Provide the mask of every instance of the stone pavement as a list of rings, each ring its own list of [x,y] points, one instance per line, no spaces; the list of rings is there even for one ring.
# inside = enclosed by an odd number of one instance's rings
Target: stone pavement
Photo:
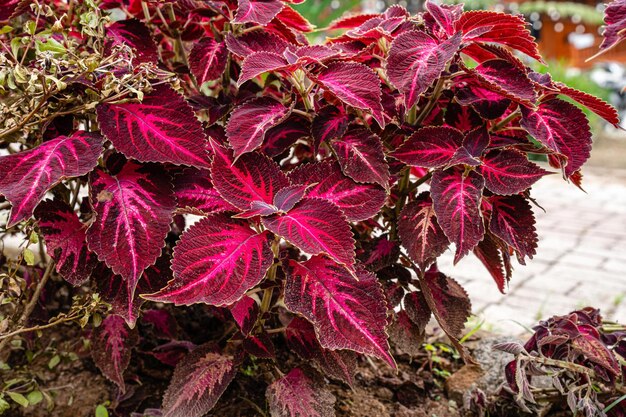
[[[600,308],[605,318],[626,323],[626,170],[593,168],[584,169],[583,187],[587,193],[564,181],[559,174],[544,177],[534,186],[532,195],[546,211],[533,207],[536,216],[539,239],[537,255],[524,266],[514,262],[515,269],[506,295],[501,294],[483,265],[471,254],[452,267],[452,251],[448,251],[439,263],[440,269],[458,280],[468,292],[473,304],[473,312],[478,316],[478,320],[485,320],[485,329],[508,334],[519,334],[524,332],[522,325],[531,326],[540,318],[544,319],[556,314],[565,314],[572,310],[589,305]]]

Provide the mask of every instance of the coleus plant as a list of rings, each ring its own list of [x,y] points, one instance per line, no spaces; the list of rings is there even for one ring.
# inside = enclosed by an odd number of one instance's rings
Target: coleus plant
[[[8,121],[0,134],[9,144],[10,154],[0,157],[0,192],[11,206],[6,228],[30,233],[34,226],[43,237],[57,273],[74,286],[88,285],[110,304],[110,315],[92,333],[95,364],[124,391],[124,372],[138,337],[133,329],[145,300],[182,306],[203,304],[229,314],[235,324],[224,338],[199,347],[178,362],[162,405],[165,416],[199,416],[212,409],[248,355],[272,360],[277,337],[329,377],[351,383],[356,354],[372,355],[395,367],[388,338],[405,350],[417,346],[432,315],[467,360],[471,360],[457,341],[472,306],[462,286],[437,268],[437,259],[451,248],[455,262],[470,254],[480,260],[503,293],[513,271],[513,256],[522,265],[535,254],[537,243],[533,212],[532,185],[545,175],[558,172],[567,181],[581,187],[581,169],[591,153],[591,132],[581,105],[617,126],[617,112],[603,101],[533,71],[519,58],[542,60],[522,17],[488,11],[463,12],[462,5],[449,6],[426,2],[426,12],[411,16],[402,6],[393,6],[383,13],[345,17],[325,28],[336,35],[313,45],[313,26],[286,1],[268,0],[151,2],[104,0],[99,4],[66,2],[5,2],[0,11],[0,20],[36,23],[20,34],[9,27],[2,36],[14,47],[8,59],[18,66],[2,80],[3,95],[21,94],[40,78],[24,76],[53,67],[56,72],[35,90],[42,100],[21,119]],[[295,368],[279,374],[266,390],[273,415],[331,415],[333,400],[310,371]],[[529,160],[529,154],[547,155],[552,172]],[[71,60],[80,54],[94,57],[92,64],[78,65]],[[97,7],[114,10],[115,22]]]

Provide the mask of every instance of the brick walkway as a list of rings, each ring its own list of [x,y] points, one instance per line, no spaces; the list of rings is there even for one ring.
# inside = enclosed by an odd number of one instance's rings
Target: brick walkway
[[[589,305],[600,308],[605,318],[626,323],[626,170],[608,170],[588,167],[584,172],[583,186],[587,194],[570,184],[565,183],[558,174],[546,177],[539,181],[534,188],[533,196],[546,212],[534,207],[539,237],[537,255],[524,266],[518,265],[515,269],[506,295],[501,294],[480,262],[472,256],[462,259],[456,267],[452,267],[452,254],[449,250],[440,263],[440,269],[458,280],[468,292],[473,303],[473,311],[481,319],[485,319],[485,329],[503,333],[518,334],[524,331],[520,324],[528,326],[543,318],[556,314],[565,314],[574,309]]]

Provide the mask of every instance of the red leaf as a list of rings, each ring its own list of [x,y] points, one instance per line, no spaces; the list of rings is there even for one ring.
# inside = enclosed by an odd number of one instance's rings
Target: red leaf
[[[387,323],[385,298],[375,274],[358,269],[356,273],[358,280],[344,267],[325,257],[315,256],[302,264],[290,260],[286,271],[287,277],[285,292],[285,304],[291,311],[301,314],[313,323],[319,341],[322,346],[329,349],[347,349],[381,358],[395,368],[395,363],[390,354],[385,329]]]
[[[150,31],[144,23],[136,19],[131,19],[114,22],[106,29],[107,35],[113,44],[126,44],[135,50],[137,63],[151,62],[156,64],[159,59],[156,45],[152,38]]]
[[[321,143],[328,142],[332,139],[342,137],[348,129],[349,117],[342,108],[329,105],[320,109],[317,113],[312,124],[311,131],[315,144],[315,148],[317,149]]]
[[[8,20],[18,13],[23,3],[29,3],[22,0],[4,0],[0,5],[0,21],[4,22]]]
[[[392,42],[387,61],[386,72],[390,82],[404,94],[407,110],[417,103],[421,94],[425,92],[440,75],[448,63],[456,53],[461,43],[461,35],[457,34],[441,43],[423,31],[409,31],[401,34]]]
[[[246,57],[242,63],[240,76],[236,85],[241,86],[244,82],[257,77],[266,72],[282,70],[290,66],[290,64],[284,57],[273,52],[260,51],[251,54]]]
[[[92,172],[90,179],[91,188],[90,200],[96,214],[96,218],[87,231],[87,240],[89,248],[117,274],[122,276],[127,282],[129,298],[133,298],[136,285],[144,270],[155,262],[161,253],[175,207],[175,202],[168,176],[163,173],[161,169],[153,169],[149,166],[143,166],[129,161],[116,176],[112,176],[98,169]]]
[[[174,176],[174,191],[177,202],[177,212],[200,215],[205,215],[218,212],[236,210],[236,208],[224,200],[211,183],[210,175],[210,171],[206,170],[200,170],[193,168],[185,168]]]
[[[501,239],[518,252],[520,263],[523,263],[523,258],[527,256],[531,259],[536,252],[538,239],[535,228],[535,219],[529,202],[524,198],[520,196],[499,197],[495,196],[489,199],[492,206],[492,212],[489,227],[490,231],[496,236]]]
[[[311,122],[300,116],[292,114],[289,118],[268,130],[265,135],[265,142],[261,148],[261,152],[271,157],[280,155],[292,146],[297,140],[310,136]]]
[[[504,294],[506,285],[508,284],[510,278],[506,273],[503,261],[497,245],[491,237],[489,233],[487,233],[484,238],[473,250],[475,255],[483,264],[489,272],[496,283],[500,292]]]
[[[110,315],[102,321],[99,327],[96,327],[91,334],[91,354],[95,364],[99,368],[103,375],[120,387],[120,392],[125,393],[125,386],[123,374],[130,362],[132,348],[138,343],[139,339],[137,331],[129,329],[122,317],[115,315]]]
[[[113,144],[115,148],[126,156],[142,162],[162,162],[199,167],[208,167],[209,163],[205,136],[200,123],[196,118],[191,108],[178,93],[166,85],[159,85],[150,93],[145,95],[142,103],[101,104],[97,106],[98,122],[103,133]]]
[[[589,124],[583,112],[574,105],[559,99],[551,99],[540,104],[537,110],[532,110],[522,107],[522,113],[521,126],[532,136],[548,148],[566,157],[567,159],[564,171],[568,177],[579,169],[589,159],[592,141]]]
[[[225,200],[241,210],[248,210],[252,201],[260,201],[273,205],[274,196],[277,191],[289,185],[288,179],[275,162],[256,152],[243,155],[235,162],[231,151],[216,144],[214,158],[211,168],[212,181],[215,188]]]
[[[360,26],[367,21],[375,17],[381,16],[378,14],[358,14],[354,15],[343,16],[331,22],[328,27],[329,30],[344,29],[352,29]]]
[[[605,15],[604,20],[605,24],[603,34],[604,39],[599,48],[603,51],[610,49],[626,38],[626,0],[614,0],[606,6],[604,11]]]
[[[143,297],[152,301],[171,302],[180,305],[187,305],[201,303],[217,306],[229,305],[239,300],[250,289],[260,282],[273,262],[273,257],[267,232],[259,234],[249,228],[247,222],[238,221],[221,214],[214,214],[203,219],[189,228],[182,236],[175,248],[172,264],[174,279],[167,286],[156,293]]]
[[[242,345],[243,349],[249,354],[258,358],[271,359],[275,359],[275,349],[270,337],[267,333],[261,333],[256,335],[247,337],[243,340]]]
[[[298,12],[289,6],[285,6],[277,15],[277,19],[281,21],[286,26],[300,32],[308,32],[312,31],[315,27],[305,18]]]
[[[369,184],[358,184],[351,179],[343,175],[337,163],[327,160],[322,162],[301,165],[289,173],[289,178],[293,184],[316,184],[309,188],[308,194],[310,198],[318,197],[332,202],[339,207],[349,221],[360,221],[368,219],[377,214],[384,204],[386,199],[386,192],[377,185]]]
[[[291,44],[281,37],[262,30],[254,30],[256,31],[247,32],[236,38],[232,33],[228,33],[226,37],[226,44],[230,52],[234,54],[245,58],[249,55],[258,52],[269,52],[277,54],[281,56],[287,48]]]
[[[65,279],[76,287],[88,280],[97,263],[97,257],[87,249],[85,230],[87,226],[81,222],[76,214],[69,205],[61,200],[56,199],[43,201],[36,209],[34,213],[39,229],[45,240],[47,253],[56,263],[56,270]]]
[[[189,56],[189,61],[190,69],[196,80],[199,86],[208,81],[214,80],[220,77],[224,71],[226,66],[228,51],[224,42],[218,42],[211,38],[204,38],[194,44]]]
[[[232,22],[241,24],[244,23],[255,23],[261,25],[266,25],[283,9],[284,5],[281,1],[275,0],[239,0],[236,14]]]
[[[616,127],[619,127],[619,116],[617,110],[611,105],[601,99],[581,91],[569,87],[561,83],[556,83],[556,85],[559,89],[559,93],[573,99]]]
[[[470,72],[479,80],[480,85],[498,93],[505,97],[530,105],[534,104],[537,98],[533,84],[525,73],[516,66],[503,59],[492,59],[482,63]]]
[[[397,226],[399,236],[410,258],[417,263],[422,270],[426,270],[448,247],[449,243],[448,239],[439,225],[429,193],[421,193],[416,200],[408,203],[401,211]]]
[[[439,223],[449,240],[457,245],[454,262],[458,261],[481,241],[485,232],[480,208],[480,204],[485,181],[481,175],[471,170],[466,176],[461,168],[452,168],[445,171],[439,170],[434,172],[431,184],[431,196],[433,200],[435,212]]]
[[[493,43],[505,45],[526,54],[531,57],[536,59],[542,61],[534,39],[527,28],[524,19],[520,16],[490,11],[468,11],[462,15],[456,26],[457,31],[463,32],[463,41],[470,41],[478,43]]]
[[[313,361],[317,366],[325,375],[345,382],[352,386],[354,373],[356,369],[356,356],[354,352],[346,350],[336,350],[326,349],[321,346],[317,338],[313,325],[305,319],[298,317],[294,317],[285,330],[288,347],[303,359],[309,361]]]
[[[482,159],[482,164],[478,171],[484,176],[486,188],[497,194],[506,195],[517,194],[529,188],[538,180],[545,175],[551,173],[529,161],[524,153],[514,150],[493,150],[487,153]]]
[[[366,183],[375,183],[385,188],[389,188],[389,168],[385,159],[382,142],[378,136],[365,128],[357,128],[348,131],[342,138],[333,140],[331,144],[336,154],[343,173],[357,182]]]
[[[298,368],[294,368],[286,375],[269,385],[266,392],[270,410],[272,417],[331,417],[335,416],[335,412],[334,405],[336,400],[334,396],[321,382],[313,380],[306,375]]]
[[[317,79],[322,86],[330,91],[342,101],[352,107],[371,111],[374,118],[381,127],[384,128],[385,122],[382,114],[383,110],[381,102],[382,93],[380,80],[377,74],[370,68],[362,64],[354,62],[336,62],[330,64],[319,73]]]
[[[287,212],[293,208],[298,202],[302,200],[307,193],[307,191],[310,186],[306,185],[294,185],[282,189],[276,193],[274,200],[274,206],[280,211]]]
[[[256,301],[251,297],[244,295],[241,299],[237,301],[229,307],[230,311],[242,334],[247,335],[251,332],[256,322],[259,315],[259,307]]]
[[[510,100],[499,93],[492,91],[496,89],[495,87],[490,90],[474,84],[470,84],[469,86],[457,90],[456,100],[463,105],[471,105],[481,117],[490,120],[496,119],[503,115],[510,105]]]
[[[317,198],[305,198],[286,214],[278,214],[262,218],[263,225],[273,233],[280,236],[304,252],[311,255],[326,254],[335,261],[352,269],[355,257],[354,244],[350,227],[342,213],[333,203]]]
[[[233,358],[219,353],[215,351],[212,342],[196,348],[183,359],[178,362],[170,383],[164,396],[162,405],[163,417],[201,417],[212,409],[235,376],[237,372],[236,364]]]
[[[439,272],[427,272],[420,281],[420,285],[425,299],[442,329],[451,337],[458,338],[464,329],[464,325],[471,313],[471,304],[466,292],[454,279],[450,278]]]
[[[289,109],[276,100],[266,97],[260,97],[248,101],[236,108],[232,112],[226,127],[226,132],[229,142],[234,150],[235,160],[241,155],[252,151],[260,147],[264,140],[267,130],[275,126],[285,119],[288,115]]]
[[[445,122],[446,124],[463,132],[471,130],[476,126],[482,124],[482,119],[471,106],[462,106],[455,102],[451,102],[447,107],[445,115]]]
[[[450,161],[459,147],[461,147],[463,139],[463,134],[454,128],[443,126],[438,127],[428,127],[420,129],[413,134],[399,147],[390,153],[391,156],[409,165],[430,168],[434,168],[444,166]]]
[[[13,205],[7,225],[8,229],[23,220],[31,217],[35,208],[44,197],[46,193],[63,180],[84,175],[90,172],[96,165],[102,150],[104,138],[98,134],[79,131],[68,137],[64,136],[45,142],[33,149],[5,156],[0,156],[0,193]]]

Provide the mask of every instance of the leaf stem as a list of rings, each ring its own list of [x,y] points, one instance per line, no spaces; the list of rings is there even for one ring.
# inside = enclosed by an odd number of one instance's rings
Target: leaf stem
[[[434,90],[428,102],[417,117],[415,121],[415,125],[420,125],[426,118],[430,113],[436,104],[443,90],[446,79],[445,77],[440,77],[435,86]]]
[[[499,122],[493,126],[492,131],[496,132],[497,131],[501,130],[502,128],[506,127],[507,124],[516,118],[521,115],[521,113],[519,109],[510,114]]]

